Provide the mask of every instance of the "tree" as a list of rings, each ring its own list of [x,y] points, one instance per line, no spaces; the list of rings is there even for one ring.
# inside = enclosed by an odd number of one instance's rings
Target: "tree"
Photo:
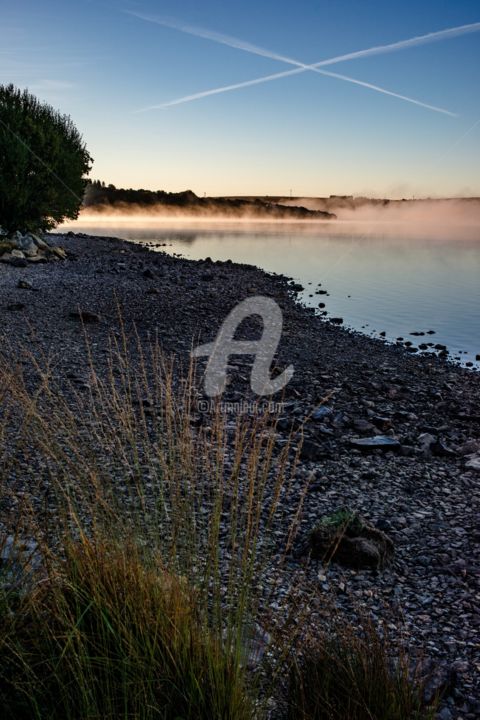
[[[85,175],[91,170],[92,161],[81,136],[69,116],[60,114],[47,104],[42,103],[26,90],[22,91],[12,85],[0,86],[0,227],[9,232],[16,230],[26,231],[49,230],[64,220],[77,218],[86,185]]]

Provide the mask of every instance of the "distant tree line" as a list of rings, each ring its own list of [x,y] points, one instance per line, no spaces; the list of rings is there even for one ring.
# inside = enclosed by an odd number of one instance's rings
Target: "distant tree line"
[[[155,191],[140,189],[120,189],[111,184],[106,185],[104,181],[94,180],[87,185],[83,205],[87,207],[99,205],[109,205],[134,204],[147,207],[162,204],[181,206],[190,205],[200,203],[200,198],[189,190],[178,193],[169,193],[161,190]]]
[[[154,191],[142,189],[120,189],[111,184],[107,185],[103,181],[96,180],[89,183],[87,187],[84,199],[84,207],[90,207],[102,211],[115,208],[120,210],[140,208],[150,208],[158,210],[163,206],[168,213],[168,209],[183,208],[186,214],[194,215],[217,215],[242,218],[247,216],[254,217],[291,218],[301,219],[308,218],[334,218],[333,214],[321,211],[311,211],[303,207],[295,207],[287,206],[264,199],[256,198],[240,198],[210,197],[200,198],[192,190],[176,193],[171,193],[160,190]]]

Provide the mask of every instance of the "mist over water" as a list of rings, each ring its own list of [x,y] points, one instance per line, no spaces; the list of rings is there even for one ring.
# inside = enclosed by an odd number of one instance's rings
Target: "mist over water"
[[[480,351],[480,206],[472,201],[470,214],[461,212],[455,217],[455,203],[447,200],[444,208],[435,202],[435,216],[431,215],[431,207],[403,208],[399,202],[386,212],[384,208],[357,210],[353,219],[348,218],[338,221],[290,223],[261,221],[239,222],[225,217],[212,220],[193,218],[161,219],[150,216],[97,217],[82,217],[81,221],[67,226],[72,230],[89,234],[118,236],[136,242],[151,243],[161,251],[180,254],[191,259],[210,258],[251,264],[292,277],[305,288],[300,297],[306,304],[319,310],[319,303],[325,303],[329,316],[342,317],[348,327],[376,336],[385,331],[387,340],[394,341],[400,336],[416,345],[431,342],[447,345],[453,358],[480,366],[475,357]],[[411,336],[411,332],[426,332],[434,329],[435,335]],[[327,291],[329,295],[315,294],[318,290]]]

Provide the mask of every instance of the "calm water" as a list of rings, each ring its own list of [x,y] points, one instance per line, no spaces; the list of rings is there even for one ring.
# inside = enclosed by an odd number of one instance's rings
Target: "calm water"
[[[329,314],[343,317],[346,325],[373,335],[384,332],[389,341],[401,336],[415,344],[432,341],[447,345],[453,357],[476,363],[475,356],[480,353],[480,232],[479,228],[418,231],[403,227],[361,227],[346,223],[301,225],[295,224],[187,224],[144,223],[140,226],[116,221],[91,225],[74,223],[68,228],[96,235],[113,235],[137,242],[158,244],[160,250],[194,259],[209,257],[215,260],[226,260],[254,264],[264,269],[288,275],[303,285],[302,300],[313,307],[324,301]],[[436,335],[421,337],[410,336],[411,332],[435,330]],[[329,296],[314,294],[317,289],[328,290]]]

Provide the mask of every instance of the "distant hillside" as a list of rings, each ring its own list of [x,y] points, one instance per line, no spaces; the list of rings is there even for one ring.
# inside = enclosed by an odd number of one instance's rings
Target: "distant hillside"
[[[91,212],[115,214],[127,212],[131,214],[147,212],[162,215],[215,216],[239,218],[250,218],[295,219],[301,220],[335,219],[335,213],[318,209],[309,209],[289,203],[288,205],[272,201],[267,198],[201,198],[189,190],[178,193],[169,193],[162,191],[123,189],[94,180],[86,189],[83,207]]]
[[[300,205],[310,210],[334,213],[340,219],[366,219],[371,218],[392,220],[405,218],[406,220],[427,218],[431,220],[463,216],[477,223],[480,221],[480,198],[476,197],[401,199],[375,198],[361,196],[339,195],[331,195],[327,197],[268,197],[268,201],[285,206],[295,206]],[[237,199],[250,200],[254,198],[244,197]],[[265,198],[256,198],[262,200]]]

